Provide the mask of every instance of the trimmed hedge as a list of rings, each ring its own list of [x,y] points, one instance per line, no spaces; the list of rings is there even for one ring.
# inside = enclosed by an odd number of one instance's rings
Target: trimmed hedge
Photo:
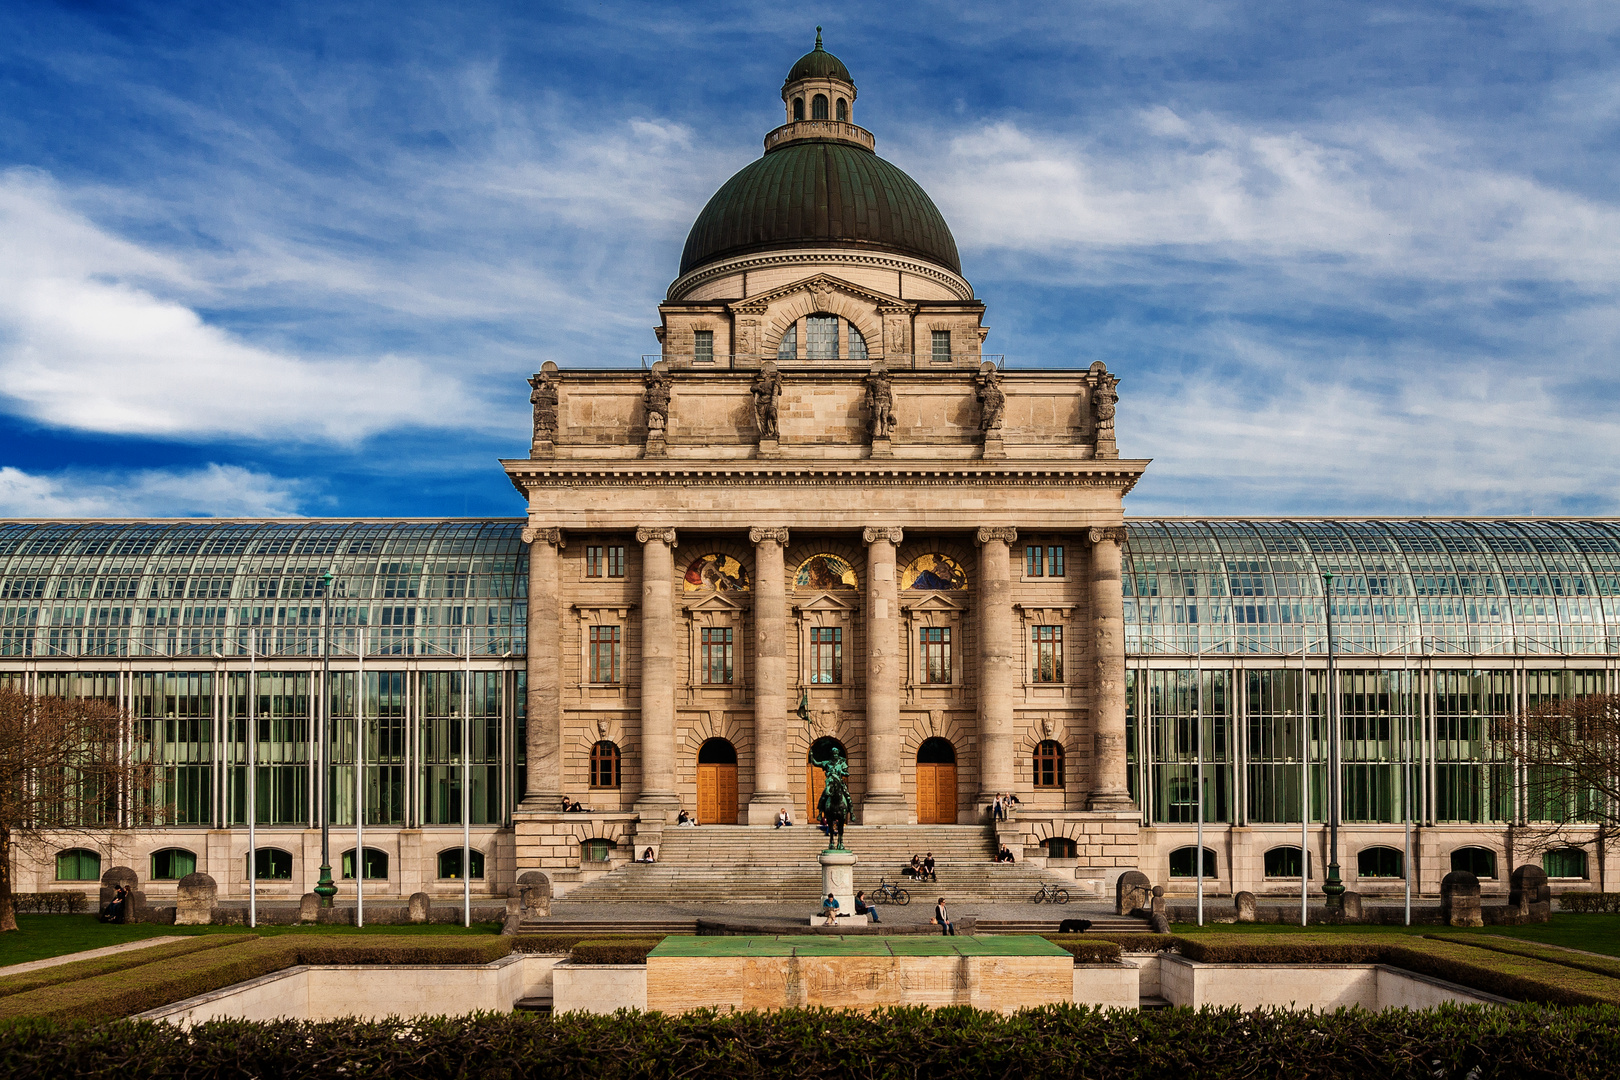
[[[553,954],[567,954],[573,946],[581,941],[599,938],[600,934],[520,934],[510,938],[512,951],[526,953]]]
[[[660,936],[639,938],[631,937],[602,937],[583,940],[572,946],[569,954],[571,962],[585,964],[633,965],[646,963],[647,956],[664,939]]]
[[[1433,940],[1469,945],[1476,948],[1522,956],[1620,979],[1620,958],[1576,951],[1534,941],[1493,935],[1458,935],[1432,934],[1424,936]]]
[[[1182,939],[1174,935],[1142,932],[1108,933],[1100,933],[1088,932],[1085,936],[1089,939],[1116,943],[1124,953],[1148,953],[1173,951]]]
[[[510,939],[497,937],[484,942],[444,941],[402,936],[301,938],[293,935],[264,938],[232,935],[229,946],[180,956],[166,962],[145,964],[71,982],[60,983],[0,998],[0,1019],[20,1017],[96,1021],[128,1016],[302,964],[486,964],[510,952]]]
[[[1592,1008],[1553,1012],[1528,1006],[1493,1009],[1446,1006],[1429,1012],[1344,1010],[1332,1014],[1181,1009],[1142,1013],[1104,1012],[1062,1004],[1003,1016],[962,1007],[876,1011],[784,1010],[770,1013],[532,1017],[519,1014],[423,1021],[213,1022],[184,1031],[170,1025],[115,1023],[95,1027],[26,1023],[0,1030],[0,1071],[11,1080],[76,1080],[94,1077],[206,1077],[214,1080],[342,1074],[384,1080],[471,1076],[487,1080],[545,1077],[549,1080],[672,1080],[677,1077],[912,1080],[977,1080],[988,1077],[1139,1079],[1170,1076],[1234,1080],[1241,1077],[1308,1076],[1318,1080],[1447,1080],[1548,1077],[1588,1080],[1610,1076],[1620,1056],[1620,1008]]]
[[[1576,913],[1620,913],[1620,893],[1606,892],[1582,892],[1571,891],[1562,893],[1557,897],[1561,911]]]
[[[1121,955],[1121,947],[1116,942],[1099,940],[1087,934],[1051,934],[1042,936],[1047,940],[1071,953],[1078,963],[1096,963],[1119,962]]]
[[[13,899],[16,914],[80,914],[90,910],[86,892],[76,890],[32,893],[13,893]]]
[[[127,969],[170,960],[180,956],[257,939],[256,935],[199,935],[188,940],[132,950],[102,957],[59,964],[16,975],[0,978],[0,998],[49,986],[82,980]]]

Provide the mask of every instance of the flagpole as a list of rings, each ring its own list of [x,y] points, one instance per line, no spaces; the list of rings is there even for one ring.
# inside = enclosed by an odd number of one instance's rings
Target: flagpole
[[[356,927],[364,927],[363,915],[365,858],[364,837],[364,787],[363,782],[364,760],[364,718],[366,695],[363,669],[365,646],[365,632],[362,628],[359,632],[359,646],[357,656],[355,703],[355,804],[356,854],[353,864],[356,883]]]
[[[464,627],[464,669],[462,715],[463,722],[462,739],[462,759],[461,812],[463,827],[463,852],[462,867],[464,887],[464,926],[470,927],[471,892],[470,791],[471,704],[470,681],[472,676],[471,657],[471,627]]]
[[[1308,926],[1309,854],[1309,744],[1308,683],[1308,631],[1302,637],[1302,674],[1300,694],[1300,711],[1302,750],[1301,823],[1301,895],[1300,926]]]
[[[1204,876],[1203,872],[1204,830],[1204,782],[1202,684],[1202,649],[1201,628],[1198,632],[1197,652],[1195,658],[1195,704],[1197,780],[1196,784],[1197,824],[1195,859],[1197,892],[1197,925],[1204,925]]]
[[[248,867],[249,901],[248,924],[250,928],[256,928],[256,885],[257,871],[256,848],[256,747],[257,735],[256,712],[256,652],[258,631],[255,627],[250,633],[249,655],[250,665],[248,685],[247,730],[247,776],[246,793],[248,821]]]

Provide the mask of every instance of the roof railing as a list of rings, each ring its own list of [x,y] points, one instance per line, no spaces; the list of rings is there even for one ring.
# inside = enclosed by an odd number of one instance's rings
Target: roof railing
[[[834,357],[782,356],[772,353],[734,354],[698,354],[694,352],[641,354],[641,367],[646,370],[654,363],[663,360],[683,361],[695,370],[745,370],[759,368],[763,363],[822,364],[829,366],[870,366],[882,363],[892,370],[920,370],[961,368],[971,364],[976,367],[985,362],[993,363],[1000,370],[1005,368],[1006,354],[980,353],[952,353],[948,355],[929,353],[871,355],[864,357]]]

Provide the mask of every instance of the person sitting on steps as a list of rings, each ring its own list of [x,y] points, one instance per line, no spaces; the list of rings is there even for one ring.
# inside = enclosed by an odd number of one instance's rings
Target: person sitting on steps
[[[1000,846],[995,862],[1000,863],[1011,863],[1015,861],[1013,855],[1007,846],[1004,844]]]
[[[909,866],[902,870],[902,875],[918,879],[922,878],[922,864],[920,856],[914,853],[910,861]]]
[[[931,852],[928,852],[922,863],[922,874],[928,881],[937,883],[936,866],[934,858]]]
[[[783,807],[775,817],[774,828],[790,827],[793,823],[791,817],[787,808]]]
[[[680,811],[676,824],[677,826],[686,827],[696,826],[697,822],[685,809]]]
[[[941,935],[956,936],[954,925],[946,910],[944,897],[940,897],[936,905],[933,922],[941,927]]]

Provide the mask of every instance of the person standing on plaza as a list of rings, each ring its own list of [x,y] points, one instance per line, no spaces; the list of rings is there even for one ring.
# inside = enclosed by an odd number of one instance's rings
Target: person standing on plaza
[[[940,897],[936,905],[933,921],[940,926],[942,935],[955,936],[954,926],[948,915],[944,898]]]

